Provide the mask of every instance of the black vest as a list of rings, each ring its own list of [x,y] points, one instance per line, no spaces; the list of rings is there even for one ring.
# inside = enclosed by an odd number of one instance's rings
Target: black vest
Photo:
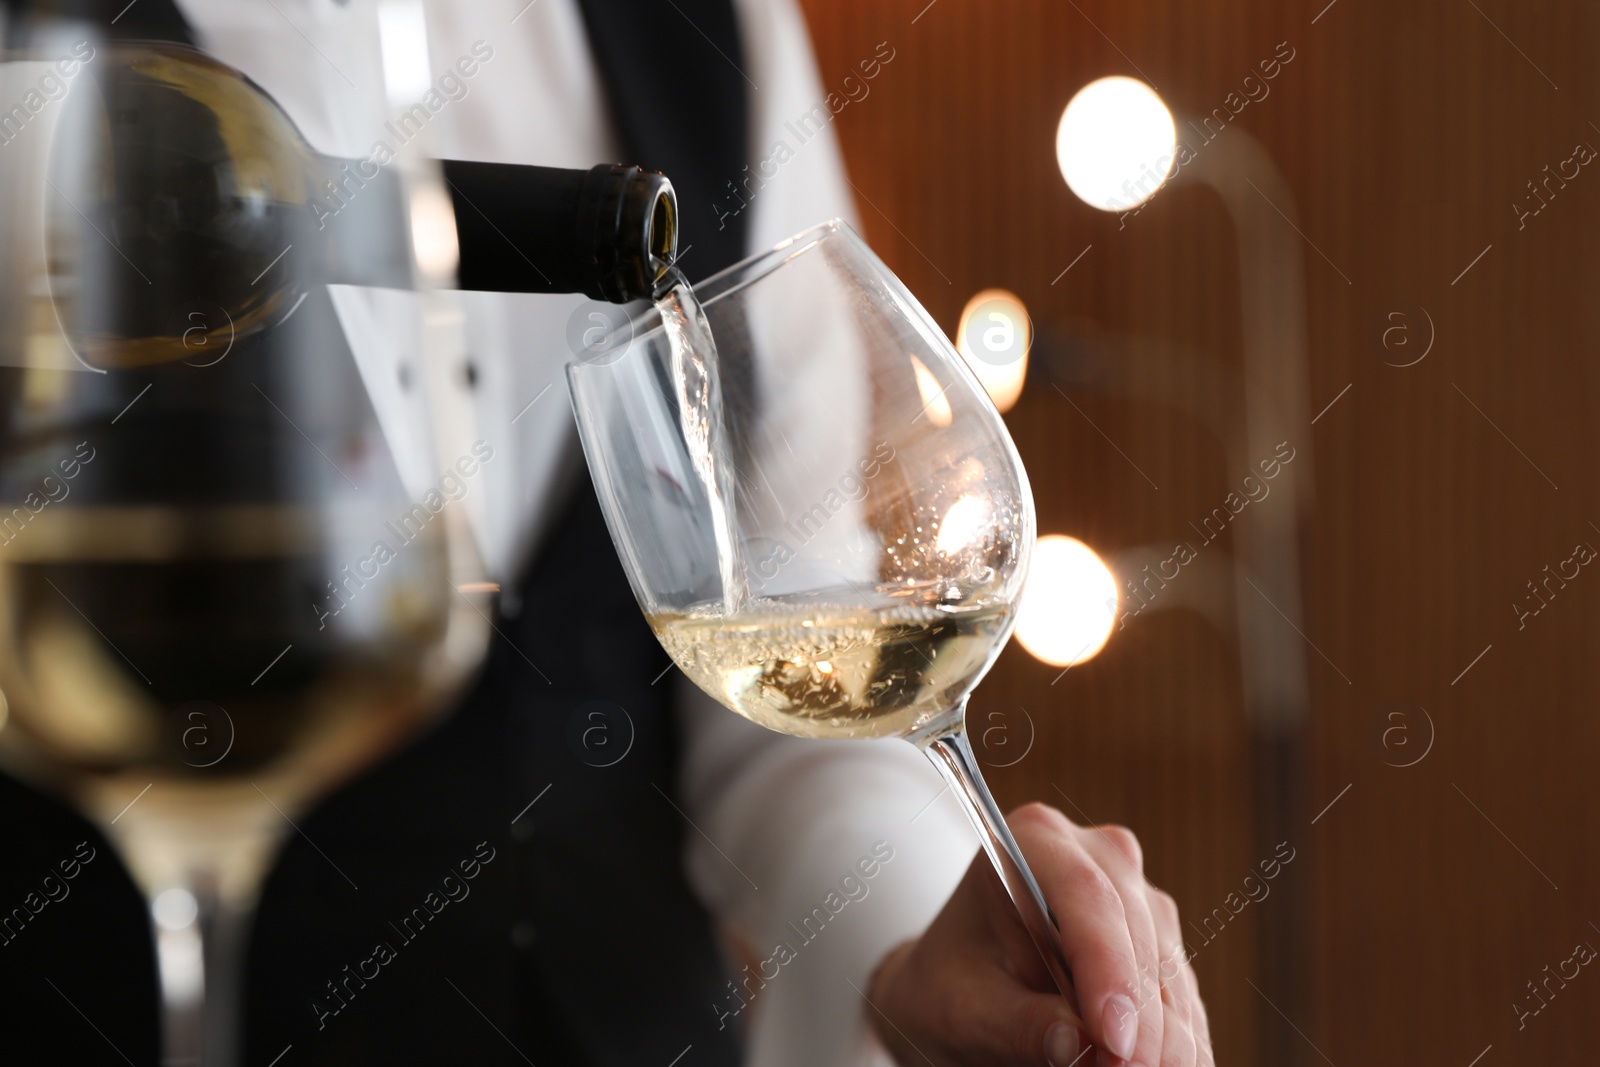
[[[519,613],[498,617],[488,659],[462,708],[431,735],[332,798],[299,824],[268,880],[256,918],[246,991],[246,1065],[265,1067],[292,1045],[279,1064],[565,1064],[735,1065],[740,1054],[732,1027],[720,1030],[714,1008],[729,978],[707,917],[682,876],[686,824],[675,795],[676,749],[665,656],[645,624],[614,554],[588,478],[579,474],[515,598]],[[0,1000],[6,1007],[0,1051],[19,1062],[156,1063],[159,1034],[154,960],[143,902],[97,831],[52,799],[0,777],[0,909],[19,902],[82,840],[99,851],[61,899],[0,950]],[[690,275],[701,277],[741,258],[745,233],[739,216],[713,228],[715,195],[745,164],[747,108],[738,33],[730,0],[579,0],[628,161],[668,173],[679,192]],[[172,1],[62,0],[31,5],[84,14],[122,36],[187,40],[189,30]]]

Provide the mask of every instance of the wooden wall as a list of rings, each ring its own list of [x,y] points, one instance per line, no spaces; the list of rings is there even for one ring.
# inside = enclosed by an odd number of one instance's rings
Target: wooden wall
[[[1513,609],[1583,541],[1600,547],[1595,290],[1600,167],[1585,167],[1521,225],[1512,205],[1584,143],[1600,149],[1598,5],[1465,0],[1165,3],[1097,0],[803,0],[830,89],[885,40],[897,56],[837,119],[867,238],[950,332],[971,293],[998,285],[1022,296],[1042,337],[1035,361],[1046,369],[1084,337],[1120,336],[1126,354],[1188,352],[1241,369],[1240,246],[1220,199],[1204,188],[1174,185],[1125,226],[1071,196],[1054,161],[1055,122],[1077,88],[1106,73],[1145,77],[1177,112],[1209,113],[1284,41],[1296,56],[1233,122],[1267,147],[1298,203],[1310,344],[1309,411],[1339,401],[1302,431],[1316,484],[1300,537],[1310,705],[1289,840],[1297,855],[1261,899],[1210,938],[1191,935],[1222,1064],[1591,1063],[1600,978],[1584,969],[1521,1023],[1513,1006],[1539,1007],[1528,991],[1585,941],[1600,947],[1596,777],[1600,568],[1581,567],[1535,616]],[[1128,823],[1145,840],[1149,871],[1194,919],[1221,906],[1262,860],[1257,765],[1228,597],[1217,612],[1161,611],[1138,617],[1096,659],[1061,676],[1012,646],[974,700],[973,714],[1024,707],[1038,734],[1026,759],[990,774],[1004,805],[1042,797],[1079,819]],[[1038,373],[1009,419],[1038,496],[1042,532],[1071,533],[1106,554],[1177,541],[1239,483],[1215,421],[1152,401],[1067,388],[1071,403]],[[1382,329],[1403,323],[1416,347],[1384,349]],[[1270,961],[1287,956],[1307,984],[1297,991]]]

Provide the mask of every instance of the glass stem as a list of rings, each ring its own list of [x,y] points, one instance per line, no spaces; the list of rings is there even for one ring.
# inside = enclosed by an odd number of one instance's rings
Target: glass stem
[[[184,909],[152,906],[152,926],[156,945],[162,1007],[162,1062],[165,1067],[237,1067],[239,1060],[239,1012],[243,939],[247,926],[247,918],[222,905],[213,887],[199,881],[176,892],[187,894],[194,906],[186,923]]]
[[[1076,1008],[1072,981],[1064,959],[1059,930],[1038,885],[983,778],[964,731],[964,715],[957,718],[957,727],[916,742],[937,768],[962,805],[979,836],[984,849],[1006,889],[1059,991]]]

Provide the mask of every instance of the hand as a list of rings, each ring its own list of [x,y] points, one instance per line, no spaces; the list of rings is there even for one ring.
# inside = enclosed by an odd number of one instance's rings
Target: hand
[[[945,907],[921,936],[890,951],[872,979],[870,997],[877,1034],[902,1067],[1022,1064],[1028,1067],[1214,1067],[1208,1025],[1172,898],[1144,880],[1140,845],[1133,833],[1117,825],[1083,829],[1049,806],[1032,803],[1013,812],[1007,820],[1057,921],[1082,1017],[1059,995],[989,859],[980,851]],[[1093,1057],[1083,1054],[1090,1043],[1098,1048]]]

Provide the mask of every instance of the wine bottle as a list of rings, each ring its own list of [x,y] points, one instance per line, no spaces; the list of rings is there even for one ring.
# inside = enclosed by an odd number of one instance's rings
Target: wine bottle
[[[410,212],[396,162],[334,159],[314,152],[279,105],[244,75],[185,45],[103,43],[67,100],[51,146],[34,157],[36,183],[44,193],[49,258],[77,272],[76,284],[55,291],[56,308],[75,352],[96,368],[192,359],[196,347],[249,335],[279,320],[318,282],[413,288]],[[677,252],[677,205],[669,179],[633,166],[605,165],[579,170],[451,160],[441,165],[453,212],[461,288],[514,292],[570,292],[619,303],[648,297]]]

